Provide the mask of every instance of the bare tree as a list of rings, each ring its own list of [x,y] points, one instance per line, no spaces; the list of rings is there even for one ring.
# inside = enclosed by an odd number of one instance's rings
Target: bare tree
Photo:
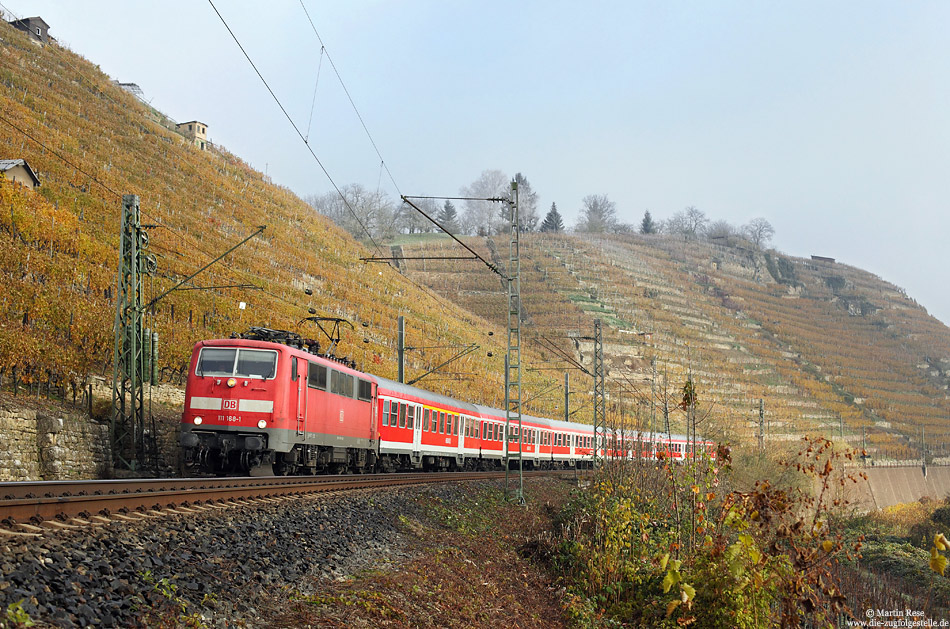
[[[683,235],[687,239],[694,238],[703,234],[709,220],[705,213],[694,206],[689,206],[673,215],[665,224],[667,233]]]
[[[467,234],[486,235],[497,233],[504,225],[500,218],[499,203],[480,200],[470,201],[464,201],[464,208],[461,220],[462,231]],[[473,183],[461,189],[460,196],[482,199],[489,198],[508,198],[510,186],[508,175],[499,170],[485,170]]]
[[[400,231],[404,231],[410,234],[417,233],[426,233],[438,230],[433,224],[418,211],[407,204],[403,203],[400,214],[398,223]],[[414,200],[414,203],[428,215],[432,217],[436,217],[440,209],[438,203],[432,199],[423,198]]]
[[[530,232],[535,230],[539,223],[538,204],[538,194],[532,188],[530,183],[522,173],[517,173],[514,179],[518,185],[519,215],[519,221],[523,232]],[[506,206],[502,208],[504,222],[510,221],[508,214],[508,208]]]
[[[760,248],[770,242],[775,232],[774,228],[771,225],[765,218],[759,217],[753,219],[743,227],[743,231],[747,238],[752,241],[756,248]]]
[[[707,238],[711,240],[727,240],[739,233],[736,227],[731,224],[727,221],[720,219],[709,224],[705,233]]]
[[[575,229],[580,232],[597,233],[603,233],[611,230],[616,223],[616,206],[614,202],[609,200],[607,195],[586,195],[582,201],[581,215]]]
[[[362,240],[371,237],[375,239],[391,238],[398,230],[397,222],[400,212],[385,192],[374,192],[357,183],[341,187],[342,196],[335,191],[329,192],[322,195],[310,195],[304,200],[318,212],[328,217],[356,238]]]

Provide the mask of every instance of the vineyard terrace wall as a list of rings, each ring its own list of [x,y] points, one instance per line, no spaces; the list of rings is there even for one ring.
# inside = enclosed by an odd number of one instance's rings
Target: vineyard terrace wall
[[[0,481],[81,480],[114,477],[109,422],[93,420],[84,412],[59,406],[41,406],[28,397],[22,399],[4,394],[0,401]],[[156,428],[160,473],[165,476],[177,476],[179,455],[177,440],[178,422],[183,401],[183,390],[172,386],[152,387],[152,404],[163,406],[161,410],[156,407]],[[92,389],[96,407],[111,400],[111,389],[104,379],[93,377]]]
[[[4,399],[0,404],[0,481],[26,481],[106,478],[111,476],[111,451],[108,425],[94,422],[84,415],[63,412],[59,409],[38,409],[28,408]]]

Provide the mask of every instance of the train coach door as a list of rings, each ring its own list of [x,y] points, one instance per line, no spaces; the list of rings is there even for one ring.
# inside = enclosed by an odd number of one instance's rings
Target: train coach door
[[[414,415],[413,430],[412,453],[413,460],[417,462],[420,460],[422,427],[422,416],[423,410],[421,406],[416,406]]]

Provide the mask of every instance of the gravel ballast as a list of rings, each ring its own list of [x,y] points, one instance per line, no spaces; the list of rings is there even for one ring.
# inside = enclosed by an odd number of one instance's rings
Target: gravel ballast
[[[406,487],[287,499],[276,504],[235,506],[195,514],[163,516],[137,523],[119,522],[72,531],[53,531],[37,539],[0,535],[0,603],[8,618],[18,604],[32,620],[64,627],[176,624],[188,619],[210,626],[262,626],[257,609],[273,593],[286,593],[288,589],[306,595],[323,580],[341,579],[367,568],[383,569],[406,558],[398,523],[418,511],[420,494],[449,499],[466,489],[466,484],[454,483],[421,487]]]

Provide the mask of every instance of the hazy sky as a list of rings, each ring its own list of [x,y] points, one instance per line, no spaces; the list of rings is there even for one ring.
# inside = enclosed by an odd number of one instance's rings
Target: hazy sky
[[[950,190],[950,2],[891,1],[781,2],[500,2],[390,1],[303,2],[399,187],[388,178],[325,57],[299,0],[214,2],[338,185],[356,182],[391,194],[454,195],[486,169],[525,173],[546,212],[553,200],[571,225],[586,194],[606,194],[616,202],[621,221],[638,224],[646,208],[660,220],[689,205],[738,225],[760,215],[776,228],[775,247],[794,256],[825,255],[866,269],[900,286],[942,321],[950,323],[950,217],[946,211]],[[179,121],[198,119],[208,124],[210,137],[299,194],[323,193],[332,187],[251,68],[207,1],[0,0],[17,17],[40,15],[51,25],[51,34],[119,80],[138,83],[152,105]]]

